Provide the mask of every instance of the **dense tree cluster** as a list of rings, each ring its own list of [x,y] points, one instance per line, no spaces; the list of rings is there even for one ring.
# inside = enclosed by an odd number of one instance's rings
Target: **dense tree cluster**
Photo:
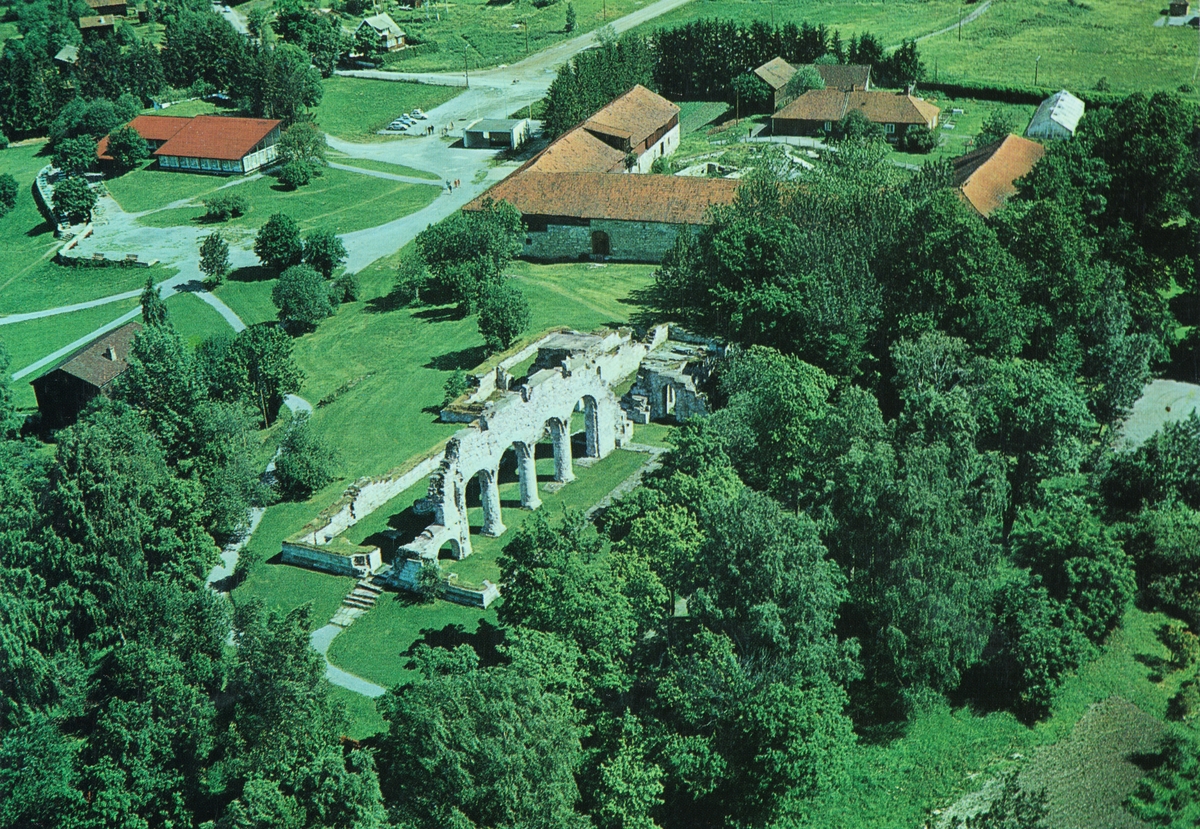
[[[633,86],[639,84],[649,87],[653,85],[652,75],[656,60],[645,37],[627,35],[615,42],[604,43],[598,48],[581,52],[559,69],[547,92],[543,129],[548,136],[556,136],[579,124]]]

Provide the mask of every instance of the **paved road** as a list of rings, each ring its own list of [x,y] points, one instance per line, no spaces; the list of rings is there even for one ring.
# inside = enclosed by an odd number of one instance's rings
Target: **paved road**
[[[327,654],[333,639],[344,630],[341,627],[329,624],[312,633],[310,641],[313,648],[326,660],[326,679],[334,684],[371,698],[377,698],[382,696],[387,692],[385,688],[334,666],[328,659]]]
[[[939,30],[915,38],[915,42],[920,42],[930,38],[956,31],[960,26],[966,26],[975,20],[986,11],[990,7],[992,0],[986,0],[969,14],[962,18],[961,23],[957,23]],[[897,44],[889,48],[896,48],[901,44]]]
[[[0,318],[0,326],[10,324],[96,307],[118,301],[138,297],[141,293],[141,288],[123,293],[111,295],[94,300],[33,312],[7,315]]]

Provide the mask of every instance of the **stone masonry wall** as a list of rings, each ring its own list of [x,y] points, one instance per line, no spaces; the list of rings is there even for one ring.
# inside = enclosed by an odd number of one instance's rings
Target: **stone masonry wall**
[[[631,222],[597,219],[586,225],[549,225],[546,231],[527,232],[527,243],[523,248],[523,257],[535,260],[576,260],[592,256],[592,231],[602,231],[608,234],[610,242],[610,255],[606,258],[617,261],[658,263],[673,246],[680,232],[698,232],[699,227],[649,222]]]

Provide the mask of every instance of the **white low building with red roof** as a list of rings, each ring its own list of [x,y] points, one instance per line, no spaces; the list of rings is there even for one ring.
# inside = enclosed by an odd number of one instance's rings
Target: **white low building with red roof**
[[[276,160],[282,122],[278,120],[209,115],[201,115],[190,118],[144,115],[135,118],[128,123],[147,143],[148,150],[158,160],[160,169],[230,175],[250,173]],[[103,137],[97,145],[97,156],[102,161],[112,161],[107,152],[109,138]]]

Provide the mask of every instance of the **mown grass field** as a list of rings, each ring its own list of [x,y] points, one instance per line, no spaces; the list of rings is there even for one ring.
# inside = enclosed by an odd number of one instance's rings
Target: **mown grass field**
[[[927,161],[941,157],[954,158],[976,148],[976,137],[982,128],[983,122],[995,111],[1007,111],[1012,115],[1014,125],[1013,132],[1022,135],[1037,107],[1030,105],[1015,105],[1002,102],[948,98],[933,94],[924,96],[942,110],[937,133],[940,139],[940,145],[927,155],[903,153],[893,148],[890,156],[893,160],[908,164],[922,165]],[[952,113],[954,108],[963,110],[961,115]],[[954,129],[945,129],[946,123],[952,124]]]
[[[961,43],[953,32],[920,43],[920,51],[930,73],[936,68],[941,81],[966,79],[1004,84],[1033,85],[1037,56],[1037,83],[1048,88],[1093,89],[1103,77],[1115,92],[1174,90],[1186,83],[1197,85],[1197,31],[1190,27],[1154,27],[1164,4],[1121,0],[1089,0],[1073,4],[1060,0],[996,0],[986,13],[963,31]]]
[[[395,140],[375,135],[392,120],[416,107],[427,111],[451,99],[463,90],[453,87],[336,76],[324,80],[324,96],[313,113],[316,124],[327,133],[352,141],[377,140]]]
[[[175,294],[166,300],[172,324],[188,346],[194,348],[205,339],[217,333],[233,332],[227,322],[217,311],[194,294],[184,292]]]
[[[269,175],[234,185],[234,189],[248,200],[247,213],[226,223],[210,225],[215,229],[257,229],[274,213],[283,212],[294,218],[305,232],[318,228],[343,233],[372,227],[423,208],[440,195],[441,187],[399,182],[327,167],[310,184],[292,191],[285,188]],[[137,222],[150,227],[168,227],[200,223],[205,212],[201,201],[229,184],[227,179],[165,171],[147,167],[110,181],[109,190],[122,208],[130,212],[154,210],[139,217]],[[193,200],[190,206],[160,209],[181,199]],[[199,179],[180,183],[175,179]]]

